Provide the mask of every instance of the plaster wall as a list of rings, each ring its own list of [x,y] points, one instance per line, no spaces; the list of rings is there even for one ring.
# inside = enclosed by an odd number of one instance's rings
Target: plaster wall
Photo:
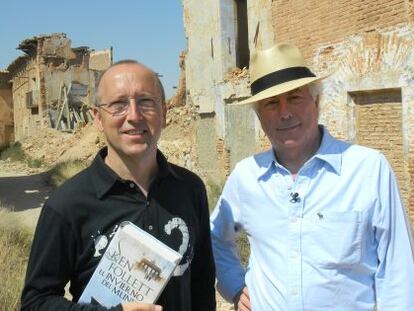
[[[11,123],[12,125],[13,119],[13,112],[12,97],[12,93],[11,88],[3,87],[0,83],[0,123]]]
[[[14,132],[15,140],[19,140],[36,132],[36,129],[41,125],[41,117],[38,110],[36,114],[36,108],[39,104],[37,95],[39,90],[38,77],[35,66],[35,60],[31,57],[27,62],[14,73],[12,90],[13,94],[14,118]],[[34,104],[34,108],[28,108],[26,104],[26,94],[32,91],[34,92],[33,98],[35,102]]]
[[[90,54],[89,65],[89,69],[93,70],[102,71],[108,68],[112,63],[112,48],[108,49],[107,49],[96,51],[92,51]]]
[[[228,151],[223,154],[230,154],[232,168],[236,160],[251,154],[255,151],[255,144],[244,144],[243,141],[255,139],[259,128],[253,111],[242,108],[238,109],[228,105],[234,104],[250,96],[248,73],[235,78],[234,73],[238,73],[243,68],[236,69],[237,29],[237,12],[236,1],[232,0],[219,1],[215,0],[202,1],[192,0],[183,0],[185,30],[188,41],[188,50],[186,58],[186,85],[187,93],[186,102],[199,108],[198,112],[203,118],[198,133],[199,161],[211,168],[215,166],[217,159],[222,153],[218,148],[213,152],[202,152],[204,144],[208,143],[210,149],[212,141],[221,141],[215,146],[222,145]],[[248,36],[250,49],[269,47],[273,41],[273,35],[271,19],[271,0],[250,1],[247,2],[248,12]],[[241,126],[240,119],[244,122],[251,131],[238,131],[239,135],[233,135],[233,130]],[[212,132],[208,133],[208,140],[205,133],[206,123]],[[237,156],[231,155],[232,150]]]
[[[9,85],[0,83],[0,147],[7,145],[14,140],[13,129],[13,115],[12,98],[12,94],[11,89]]]

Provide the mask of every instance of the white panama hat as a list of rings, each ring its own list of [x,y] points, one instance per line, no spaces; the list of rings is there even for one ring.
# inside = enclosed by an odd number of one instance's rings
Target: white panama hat
[[[250,59],[250,68],[249,66],[252,97],[234,104],[237,105],[252,104],[260,100],[279,95],[316,81],[326,78],[328,75],[317,77],[306,65],[303,57],[299,49],[295,46],[288,43],[279,43],[270,48],[262,50],[257,50]]]

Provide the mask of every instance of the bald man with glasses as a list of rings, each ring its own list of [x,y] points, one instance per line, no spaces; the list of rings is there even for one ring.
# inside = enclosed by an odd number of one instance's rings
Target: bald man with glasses
[[[200,178],[191,172],[168,162],[157,146],[166,118],[166,110],[164,90],[158,77],[152,70],[134,61],[126,60],[114,64],[102,74],[98,84],[95,106],[93,110],[96,126],[106,137],[107,146],[99,151],[91,166],[67,182],[53,193],[43,207],[36,231],[28,266],[25,285],[22,295],[22,310],[109,310],[138,311],[153,310],[176,311],[215,311],[215,273],[210,238],[207,201],[205,187]],[[109,308],[92,304],[81,304],[77,302],[118,226],[124,221],[130,221],[148,232],[164,243],[182,254],[183,258],[162,293],[156,304],[125,303]],[[70,281],[71,302],[64,297],[64,287]]]

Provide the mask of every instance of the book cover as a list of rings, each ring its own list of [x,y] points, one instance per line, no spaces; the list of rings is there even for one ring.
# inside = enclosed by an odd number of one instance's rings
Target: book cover
[[[81,303],[88,303],[107,307],[111,307],[124,302],[133,302],[154,303],[161,293],[181,259],[181,254],[172,249],[148,233],[133,224],[129,222],[123,222],[113,237],[78,302]]]

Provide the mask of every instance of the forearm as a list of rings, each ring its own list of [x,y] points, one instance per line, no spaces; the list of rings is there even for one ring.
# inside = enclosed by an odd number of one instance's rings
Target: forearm
[[[235,242],[225,242],[217,237],[213,232],[212,236],[214,256],[217,278],[217,286],[219,291],[224,298],[229,301],[232,301],[235,296],[244,288],[245,284],[244,277],[245,273],[240,261],[240,257],[238,256],[237,249]]]

